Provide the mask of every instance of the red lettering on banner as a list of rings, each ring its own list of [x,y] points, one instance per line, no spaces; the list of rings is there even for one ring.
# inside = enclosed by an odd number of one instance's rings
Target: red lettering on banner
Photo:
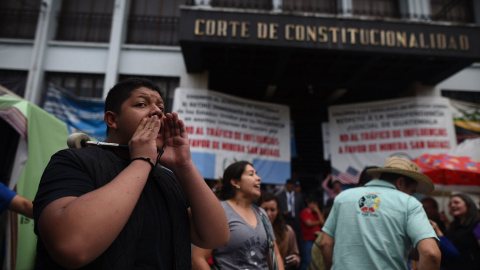
[[[351,134],[350,140],[353,141],[358,141],[359,140],[357,134]]]
[[[247,146],[247,153],[252,154],[257,154],[259,149],[257,148],[259,147],[255,147]]]
[[[279,157],[280,155],[279,156],[279,151],[280,150],[276,149],[260,148],[260,155],[264,155],[271,156]]]
[[[204,135],[203,127],[197,127],[195,134],[200,135]]]
[[[345,152],[348,153],[365,153],[367,150],[367,146],[365,145],[356,145],[352,146],[346,145],[345,148]]]
[[[210,148],[210,141],[208,140],[192,139],[190,139],[189,142],[191,147],[209,148]]]
[[[377,145],[375,144],[371,144],[367,147],[369,147],[369,152],[377,152]]]
[[[273,145],[279,145],[279,141],[278,138],[265,136],[259,136],[251,134],[243,134],[243,140],[246,141],[251,141],[257,143]]]
[[[423,141],[410,141],[410,148],[413,149],[424,149],[425,147],[425,142]]]
[[[340,142],[347,142],[348,140],[348,135],[346,134],[342,134],[338,137],[340,137]]]
[[[423,128],[419,129],[405,129],[403,133],[404,133],[404,137],[423,136],[447,136],[447,132],[446,129],[442,128]]]
[[[252,134],[244,134],[243,136],[243,140],[246,141],[251,141],[253,136]]]
[[[342,154],[343,154],[343,150],[342,147],[339,147],[339,153]]]
[[[192,126],[187,126],[185,127],[188,134],[193,134],[194,132],[194,127]]]
[[[392,133],[392,137],[395,138],[400,138],[401,136],[401,130],[393,130]]]
[[[232,151],[237,152],[245,152],[245,146],[237,144],[227,143],[222,143],[222,150]]]
[[[408,150],[408,147],[407,143],[403,142],[396,142],[392,143],[386,143],[380,144],[380,151],[389,151],[404,150]]]
[[[427,147],[430,148],[450,149],[450,145],[449,141],[427,141]]]
[[[370,140],[385,139],[389,139],[390,137],[390,132],[388,131],[374,131],[370,132],[365,132],[360,134],[362,140]]]
[[[216,141],[212,141],[212,149],[220,149],[220,142]]]
[[[208,136],[221,137],[227,138],[231,139],[233,136],[233,132],[229,130],[217,129],[212,128],[208,127],[207,127],[206,131]]]
[[[235,132],[234,135],[235,140],[241,140],[241,132]]]
[[[233,136],[233,132],[228,130],[224,130],[223,133],[223,137],[226,138],[231,139]]]

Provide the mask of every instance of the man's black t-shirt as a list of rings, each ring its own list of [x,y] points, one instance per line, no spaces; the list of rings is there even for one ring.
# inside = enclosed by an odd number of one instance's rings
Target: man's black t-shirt
[[[175,220],[186,221],[188,226],[188,216],[186,200],[179,184],[172,172],[157,165],[155,172],[151,173],[137,204],[129,220],[116,240],[100,257],[82,269],[171,269],[178,268],[178,263],[175,259],[174,241],[189,241],[189,230],[185,231],[187,227],[174,225]],[[55,154],[44,171],[34,203],[35,232],[38,234],[37,222],[44,208],[50,203],[59,198],[70,196],[79,197],[108,183],[126,167],[129,163],[108,150],[104,150],[97,147],[90,147],[83,149],[73,149],[63,150]],[[37,247],[36,269],[62,269],[49,255],[39,235]],[[175,238],[177,234],[188,235],[181,240]]]

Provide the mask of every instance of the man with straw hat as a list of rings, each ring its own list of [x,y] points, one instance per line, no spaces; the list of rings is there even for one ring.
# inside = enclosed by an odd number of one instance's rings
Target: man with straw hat
[[[438,239],[429,222],[421,203],[411,195],[415,192],[420,193],[430,193],[434,188],[431,179],[427,176],[419,172],[418,166],[410,160],[397,157],[388,157],[384,168],[373,168],[366,171],[375,178],[363,187],[353,188],[340,193],[335,199],[333,207],[325,224],[322,229],[324,233],[321,243],[322,252],[327,269],[378,269],[407,269],[408,254],[412,246],[419,252],[419,269],[439,269],[441,255],[437,243]]]

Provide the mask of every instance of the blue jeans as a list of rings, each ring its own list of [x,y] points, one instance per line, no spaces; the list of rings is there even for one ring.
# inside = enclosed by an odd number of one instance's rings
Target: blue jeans
[[[302,254],[300,270],[304,270],[308,268],[309,264],[310,264],[312,247],[313,247],[314,241],[308,241],[302,240]]]

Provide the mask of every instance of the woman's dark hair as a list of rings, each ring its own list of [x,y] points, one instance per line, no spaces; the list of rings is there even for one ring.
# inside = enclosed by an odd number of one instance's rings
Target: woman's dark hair
[[[465,202],[467,209],[465,222],[461,225],[466,225],[466,226],[470,225],[474,222],[478,221],[479,220],[479,216],[478,209],[475,203],[474,202],[468,195],[464,194],[455,194],[450,197],[450,198],[454,197],[458,197]],[[459,218],[455,217],[454,216],[454,220],[452,224],[460,225],[460,222]]]
[[[124,102],[131,96],[131,92],[141,87],[145,87],[152,90],[158,92],[162,98],[162,95],[159,86],[150,80],[145,78],[141,78],[131,77],[133,78],[128,78],[119,82],[108,92],[105,102],[105,112],[111,111],[117,114],[121,114],[121,107]],[[107,126],[107,135],[109,130]]]
[[[244,161],[239,161],[234,163],[233,163],[226,168],[223,175],[222,182],[222,189],[219,195],[220,200],[226,200],[230,199],[234,197],[236,193],[236,188],[232,186],[231,181],[232,179],[236,180],[240,180],[242,175],[244,172],[247,165],[249,165],[253,166],[250,162]]]
[[[279,247],[280,251],[283,250],[283,245],[286,244],[287,236],[287,231],[285,222],[282,215],[278,210],[279,203],[278,198],[274,193],[270,192],[262,192],[261,196],[259,198],[256,203],[257,206],[261,206],[262,203],[271,201],[275,201],[277,205],[277,209],[278,213],[276,218],[275,219],[272,223],[272,225],[276,239],[277,244]]]

